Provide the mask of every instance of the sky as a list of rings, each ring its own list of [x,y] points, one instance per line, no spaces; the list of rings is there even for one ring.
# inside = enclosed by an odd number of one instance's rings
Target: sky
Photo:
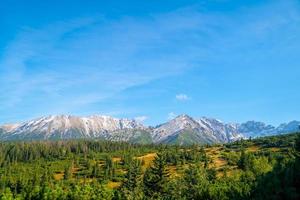
[[[53,114],[67,114],[85,116],[97,114],[123,118],[134,118],[148,125],[157,125],[184,113],[196,117],[206,116],[216,118],[226,122],[243,122],[249,120],[263,121],[275,125],[292,120],[299,120],[300,102],[300,0],[200,0],[138,0],[134,1],[78,0],[0,0],[0,124],[19,122],[42,116]]]

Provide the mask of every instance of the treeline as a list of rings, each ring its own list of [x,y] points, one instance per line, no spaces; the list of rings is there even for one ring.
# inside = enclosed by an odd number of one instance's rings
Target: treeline
[[[196,145],[187,147],[156,145],[143,145],[97,141],[32,142],[0,143],[0,158],[1,162],[0,173],[0,199],[108,199],[130,199],[134,200],[145,199],[208,199],[216,200],[269,199],[299,199],[300,177],[300,138],[298,133],[284,136],[262,138],[251,140],[240,141],[230,144],[205,147]],[[155,159],[149,164],[141,157],[149,153],[156,153]],[[226,165],[215,166],[215,159],[221,159],[226,161]],[[110,183],[120,183],[117,187],[110,188],[106,186]]]

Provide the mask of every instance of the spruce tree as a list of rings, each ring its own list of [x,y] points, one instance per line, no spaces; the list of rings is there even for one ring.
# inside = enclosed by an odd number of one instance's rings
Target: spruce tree
[[[72,167],[71,166],[67,166],[66,168],[65,166],[64,173],[64,180],[69,180],[72,176],[72,171],[71,173]]]
[[[184,188],[183,194],[185,195],[186,199],[207,199],[209,198],[209,194],[208,190],[209,186],[208,176],[205,169],[200,167],[201,166],[194,165],[190,165],[190,166],[185,172],[183,180]]]
[[[120,194],[121,194],[122,199],[142,199],[143,194],[142,193],[140,185],[141,181],[142,170],[141,169],[141,162],[138,160],[133,160],[129,165],[128,170],[125,176],[125,179],[122,185]]]
[[[143,180],[144,187],[144,191],[145,195],[154,198],[156,198],[163,195],[166,191],[165,192],[165,187],[168,180],[169,175],[166,164],[166,159],[164,154],[158,153],[154,161],[152,166],[146,170]]]
[[[135,160],[131,162],[127,172],[125,176],[125,180],[123,184],[124,187],[129,190],[132,191],[137,187],[140,181],[141,173],[141,166],[140,161],[136,160]]]

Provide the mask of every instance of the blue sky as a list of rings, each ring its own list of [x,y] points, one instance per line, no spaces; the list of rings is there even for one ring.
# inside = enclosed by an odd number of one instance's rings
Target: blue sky
[[[150,125],[161,123],[179,114],[185,113],[195,117],[205,116],[218,118],[227,122],[241,122],[252,119],[264,121],[276,125],[283,122],[299,118],[300,100],[300,2],[296,0],[272,0],[268,1],[224,0],[196,1],[183,0],[95,1],[65,1],[1,0],[0,8],[0,123],[7,123],[21,121],[49,114],[71,114],[78,115],[103,114],[118,117],[136,118]]]

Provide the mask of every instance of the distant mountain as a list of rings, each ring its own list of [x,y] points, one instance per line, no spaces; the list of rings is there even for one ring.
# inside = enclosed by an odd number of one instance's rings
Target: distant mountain
[[[98,116],[98,115],[87,117],[81,117],[65,115],[60,115],[54,116],[50,115],[52,116],[43,117],[30,121],[18,125],[14,125],[13,128],[7,128],[10,126],[2,126],[2,130],[6,131],[0,136],[0,139],[5,140],[29,140],[60,139],[83,138],[89,138],[114,139],[117,134],[118,136],[118,131],[130,130],[131,134],[123,135],[120,140],[129,141],[130,137],[134,137],[136,134],[132,134],[132,130],[136,131],[140,130],[144,130],[147,128],[135,120],[123,119],[118,119],[107,116]]]
[[[234,126],[227,124],[225,124],[220,121],[215,119],[203,118],[197,119],[199,120],[194,119],[187,115],[180,115],[174,119],[164,124],[157,126],[153,131],[153,141],[157,143],[185,144],[200,143],[224,143],[236,140],[243,138],[243,135],[239,134]]]
[[[298,131],[300,130],[300,121],[292,121],[288,123],[284,123],[280,125],[277,127],[275,127],[271,125],[266,125],[266,124],[262,122],[252,121],[248,121],[248,122],[240,124],[239,124],[237,128],[238,132],[242,134],[246,137],[257,137],[266,136],[275,135],[293,132]]]
[[[296,130],[300,130],[300,121],[294,121],[296,120],[292,121],[288,123],[284,123],[280,125],[280,126],[276,128],[276,130],[275,134],[284,133],[292,132]]]
[[[237,130],[245,136],[248,137],[256,137],[269,135],[274,134],[277,132],[275,127],[271,125],[266,125],[266,124],[262,122],[253,121],[249,121],[238,125]]]
[[[198,119],[185,115],[180,115],[173,119],[163,124],[153,127],[149,127],[142,124],[135,120],[127,119],[119,119],[107,116],[96,115],[87,117],[80,117],[68,115],[50,115],[52,116],[43,117],[19,124],[4,125],[0,127],[0,140],[47,140],[62,139],[85,138],[96,138],[114,141],[122,141],[147,144],[152,143],[177,144],[181,145],[188,144],[223,143],[234,141],[243,138],[265,136],[293,132],[299,130],[300,121],[293,121],[288,123],[282,124],[278,127],[267,125],[261,122],[249,121],[241,124],[233,123],[225,123],[216,119],[203,117]]]

